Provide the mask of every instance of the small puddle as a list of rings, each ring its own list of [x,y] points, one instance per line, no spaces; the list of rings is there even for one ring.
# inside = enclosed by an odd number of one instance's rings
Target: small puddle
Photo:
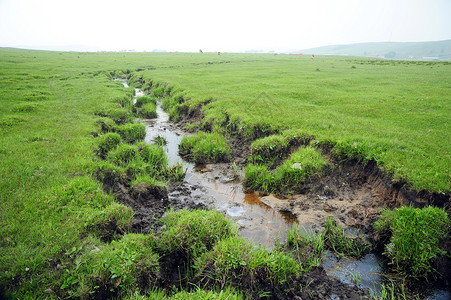
[[[379,295],[380,295],[380,289],[382,282],[382,274],[383,272],[381,264],[378,258],[373,254],[369,254],[358,260],[347,258],[339,259],[334,255],[327,251],[323,261],[323,266],[328,274],[339,279],[341,281],[347,284],[352,285],[356,284],[362,288],[369,288]]]

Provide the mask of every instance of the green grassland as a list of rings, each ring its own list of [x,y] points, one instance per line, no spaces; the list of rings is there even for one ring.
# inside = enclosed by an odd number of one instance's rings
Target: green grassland
[[[318,142],[336,144],[349,154],[353,153],[363,158],[376,160],[381,168],[394,175],[395,180],[405,181],[414,189],[448,193],[451,189],[450,168],[451,164],[449,146],[451,141],[450,132],[451,99],[449,80],[451,73],[451,65],[447,62],[435,63],[357,59],[330,57],[319,57],[312,61],[308,58],[280,55],[276,56],[262,55],[250,60],[244,56],[242,61],[233,60],[241,56],[224,54],[220,58],[212,57],[212,64],[187,66],[143,71],[143,77],[173,85],[175,90],[182,90],[189,106],[192,107],[212,99],[203,109],[205,116],[203,122],[213,127],[228,126],[254,138],[256,129],[266,134],[288,130],[299,130],[315,137]]]
[[[113,196],[103,192],[101,184],[93,178],[101,156],[114,162],[114,154],[121,149],[141,148],[142,129],[125,123],[133,117],[122,112],[129,108],[134,88],[124,89],[121,83],[112,81],[112,77],[139,76],[157,82],[163,82],[173,87],[172,95],[183,93],[184,105],[193,108],[208,102],[203,108],[204,118],[197,126],[221,131],[229,127],[250,140],[274,133],[283,133],[290,129],[314,137],[317,143],[331,143],[343,153],[377,161],[380,166],[415,189],[449,193],[451,189],[450,165],[450,84],[451,66],[448,62],[435,63],[368,60],[327,57],[317,57],[314,62],[304,57],[241,54],[127,53],[67,53],[0,49],[0,286],[14,297],[28,299],[51,297],[87,297],[98,290],[88,275],[93,274],[118,295],[134,295],[138,285],[135,272],[146,265],[149,280],[155,280],[157,254],[165,253],[164,234],[158,237],[127,234],[121,239],[108,243],[98,236],[99,224],[114,218],[126,232],[133,212],[115,202]],[[208,264],[218,263],[218,251],[236,240],[226,238],[219,244],[215,244],[218,234],[212,232],[213,240],[204,249],[213,253],[202,258]],[[94,136],[117,125],[116,133],[105,135],[98,140]],[[280,254],[261,251],[262,255],[292,262]],[[268,278],[272,282],[286,276],[276,269]],[[123,282],[126,290],[118,290],[119,283]],[[143,263],[134,267],[136,261]]]

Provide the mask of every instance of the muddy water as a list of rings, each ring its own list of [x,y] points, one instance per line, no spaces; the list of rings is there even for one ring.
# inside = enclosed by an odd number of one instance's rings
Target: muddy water
[[[185,179],[182,185],[169,194],[171,198],[183,201],[189,198],[226,214],[240,226],[239,234],[248,239],[261,244],[268,248],[272,248],[276,239],[283,241],[286,237],[287,225],[295,221],[295,217],[287,213],[281,214],[260,200],[260,196],[253,192],[245,190],[240,182],[243,175],[241,170],[234,169],[231,164],[224,163],[220,164],[197,166],[182,159],[178,153],[178,145],[186,134],[175,128],[169,121],[168,114],[162,110],[159,102],[157,108],[158,118],[142,121],[146,126],[146,143],[152,144],[155,137],[164,137],[167,143],[164,147],[168,158],[168,165],[182,164],[186,172]]]

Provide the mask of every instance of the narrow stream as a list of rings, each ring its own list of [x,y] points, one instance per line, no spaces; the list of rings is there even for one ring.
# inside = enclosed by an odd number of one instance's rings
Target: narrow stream
[[[231,170],[229,164],[217,164],[197,166],[182,159],[178,153],[178,145],[186,134],[174,128],[170,122],[168,114],[162,110],[160,102],[157,106],[158,119],[142,120],[146,127],[146,133],[145,142],[151,144],[156,136],[164,137],[167,143],[164,147],[168,158],[169,165],[182,164],[186,172],[183,184],[185,188],[183,193],[178,189],[169,194],[169,197],[178,198],[181,202],[185,198],[193,199],[210,207],[224,213],[240,225],[239,232],[241,236],[270,248],[274,245],[276,239],[282,240],[286,238],[287,224],[291,222],[284,216],[259,200],[259,196],[254,192],[246,192],[238,179],[243,173],[238,170]]]
[[[215,209],[227,215],[239,225],[239,234],[243,237],[260,244],[269,249],[273,249],[276,240],[282,242],[286,241],[286,233],[289,226],[297,221],[297,217],[289,213],[282,213],[275,210],[270,206],[261,201],[261,196],[254,192],[245,190],[240,182],[243,177],[243,170],[233,170],[230,164],[212,164],[197,166],[184,160],[179,156],[178,147],[183,137],[189,135],[174,127],[169,121],[169,116],[161,107],[161,103],[157,103],[157,118],[141,121],[146,127],[145,143],[152,144],[155,137],[164,137],[167,143],[164,147],[168,160],[168,165],[182,164],[186,171],[186,175],[181,187],[170,193],[168,197],[182,201],[191,199],[198,203],[202,203],[211,209]],[[339,259],[334,255],[328,252],[323,261],[323,265],[328,275],[335,277],[347,284],[354,284],[357,278],[360,287],[371,289],[379,295],[384,276],[381,261],[373,254],[369,254],[359,260],[351,259]],[[427,297],[428,300],[440,300],[451,299],[451,292],[442,290],[434,290],[431,296]],[[138,97],[145,96],[141,90],[135,88],[134,104]],[[129,87],[126,79],[116,79],[123,83],[124,87]]]

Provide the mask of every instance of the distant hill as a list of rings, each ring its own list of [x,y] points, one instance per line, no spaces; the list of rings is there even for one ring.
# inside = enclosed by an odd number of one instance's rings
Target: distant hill
[[[440,60],[451,60],[451,40],[446,40],[444,41],[422,42],[383,42],[363,43],[327,46],[302,50],[298,52],[306,54],[331,55],[366,56],[364,57],[377,57],[391,59],[417,59]]]

